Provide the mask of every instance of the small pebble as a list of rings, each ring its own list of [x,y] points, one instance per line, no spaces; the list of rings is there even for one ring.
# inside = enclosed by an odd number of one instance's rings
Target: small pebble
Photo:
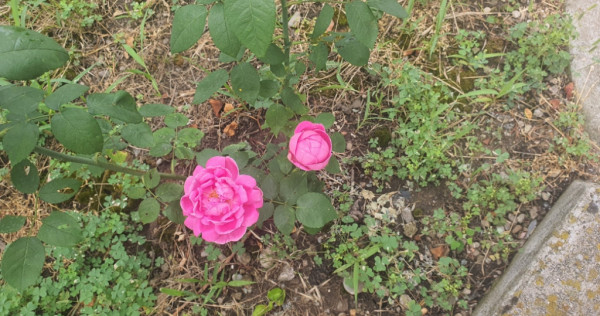
[[[512,213],[509,213],[508,216],[508,218],[510,221],[514,221],[515,217],[516,216]]]
[[[548,201],[550,198],[551,194],[547,192],[542,192],[541,197],[542,195],[542,199],[545,201]]]
[[[543,116],[544,114],[542,110],[538,109],[535,109],[533,113],[534,116],[538,118],[544,117]]]
[[[523,223],[525,219],[525,214],[519,214],[516,219],[517,219],[518,224],[519,223]]]
[[[353,146],[354,145],[350,142],[347,142],[346,145],[346,150],[350,151],[351,149],[352,151]]]
[[[515,225],[512,230],[511,232],[514,234],[516,234],[521,231],[523,227],[520,225]]]
[[[530,209],[529,212],[530,217],[533,219],[537,218],[539,211],[540,210],[536,207],[534,207]]]
[[[283,268],[282,271],[278,277],[278,281],[284,282],[292,280],[295,276],[295,272],[292,266],[291,265],[286,263]]]
[[[483,12],[487,14],[491,12],[491,8],[487,7],[486,6],[483,10]]]
[[[516,10],[512,12],[512,14],[513,18],[517,19],[521,17],[521,15],[520,11]]]

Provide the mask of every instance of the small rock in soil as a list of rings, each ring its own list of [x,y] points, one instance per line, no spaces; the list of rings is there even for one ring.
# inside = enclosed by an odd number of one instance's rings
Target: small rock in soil
[[[532,207],[529,211],[530,217],[533,219],[537,218],[539,211],[540,210],[536,207]]]
[[[270,248],[266,248],[260,253],[259,258],[259,262],[261,266],[262,267],[266,269],[270,268],[274,265],[275,261],[273,258],[273,252]]]
[[[551,194],[548,192],[542,192],[541,197],[542,195],[542,199],[545,201],[548,201],[550,198]]]
[[[530,237],[529,236],[535,229],[537,225],[537,220],[532,220],[534,221],[531,221],[529,225],[527,230],[527,234],[526,237]]]
[[[523,223],[523,222],[525,219],[525,214],[519,214],[517,217],[517,222],[519,223]]]
[[[286,263],[283,268],[282,271],[278,277],[278,281],[284,282],[292,280],[294,278],[295,274],[293,267],[289,264]]]
[[[403,225],[403,233],[406,237],[411,238],[418,232],[418,228],[417,227],[416,222],[410,222],[410,223]]]
[[[348,311],[348,304],[347,300],[342,298],[337,303],[335,307],[335,311],[340,312],[345,315],[344,311],[345,312]]]
[[[516,234],[522,230],[522,226],[520,225],[515,225],[512,230],[511,232],[514,234]]]
[[[538,118],[544,117],[543,116],[544,114],[542,110],[538,109],[535,109],[533,113],[534,116]]]
[[[236,255],[237,261],[243,264],[243,265],[247,265],[250,263],[251,259],[251,257],[248,253],[244,252],[244,253],[240,255],[241,254]]]

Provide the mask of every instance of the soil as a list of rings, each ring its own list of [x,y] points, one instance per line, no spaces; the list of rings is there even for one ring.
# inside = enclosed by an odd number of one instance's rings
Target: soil
[[[103,19],[91,27],[83,28],[67,23],[59,28],[49,16],[41,14],[31,27],[55,38],[65,47],[74,47],[79,54],[78,65],[67,66],[66,77],[73,76],[90,67],[90,71],[80,82],[91,87],[90,93],[103,92],[119,79],[124,79],[114,89],[122,89],[139,98],[141,103],[164,103],[172,106],[192,119],[188,125],[206,132],[198,151],[206,148],[221,149],[230,144],[246,141],[259,154],[263,154],[266,144],[283,142],[283,137],[276,138],[263,127],[265,109],[247,109],[235,100],[220,95],[218,102],[233,104],[237,111],[229,115],[215,115],[210,104],[192,105],[196,84],[209,71],[233,66],[218,62],[219,54],[206,33],[189,51],[176,55],[169,54],[170,29],[173,16],[168,1],[148,1],[154,13],[145,23],[142,55],[149,71],[158,83],[161,95],[157,94],[148,80],[139,75],[132,75],[128,70],[141,68],[122,48],[120,41],[140,48],[140,20],[119,17],[126,13],[132,1],[98,1]],[[227,281],[239,275],[256,283],[242,288],[225,288],[214,302],[205,304],[211,315],[250,315],[257,304],[267,304],[267,292],[275,286],[287,290],[284,307],[275,307],[272,315],[403,315],[402,307],[389,304],[368,293],[359,293],[357,304],[343,287],[341,281],[327,262],[317,266],[312,260],[328,233],[308,235],[298,228],[292,233],[293,247],[282,246],[287,255],[276,256],[272,266],[264,268],[259,257],[268,250],[262,238],[277,231],[270,219],[262,227],[252,231],[244,241],[245,255],[235,255],[230,244],[221,246],[220,269]],[[531,120],[532,128],[529,133],[522,133],[515,122],[523,119],[522,112],[499,113],[491,109],[489,116],[481,118],[482,122],[503,133],[502,140],[497,140],[493,135],[481,134],[480,139],[492,148],[499,148],[515,157],[530,160],[530,170],[553,175],[545,178],[543,197],[523,207],[536,210],[537,215],[521,223],[526,228],[532,220],[540,221],[569,183],[576,178],[593,178],[598,166],[574,161],[562,162],[557,155],[548,154],[548,147],[557,132],[542,119]],[[394,125],[383,121],[369,121],[361,126],[366,92],[371,87],[376,87],[376,79],[363,70],[346,64],[339,68],[317,75],[309,74],[302,78],[299,91],[308,95],[311,116],[327,111],[335,114],[336,122],[332,130],[342,132],[350,145],[341,158],[362,156],[369,150],[368,141],[379,128],[392,130]],[[154,271],[151,282],[158,296],[156,315],[175,315],[194,314],[192,307],[201,303],[170,296],[159,292],[159,287],[203,293],[208,290],[201,285],[176,281],[187,278],[202,278],[207,261],[206,244],[192,244],[190,231],[165,219],[146,226],[145,232],[154,253],[167,259],[163,267]],[[385,17],[380,24],[380,36],[385,40],[399,41],[388,50],[373,52],[372,62],[386,63],[399,58],[429,70],[444,80],[455,83],[456,89],[472,89],[468,82],[476,73],[459,71],[449,72],[417,46],[431,31],[438,5],[423,5],[417,2],[413,19],[422,19],[420,28],[412,34],[400,34],[397,30],[401,20]],[[489,7],[491,12],[504,12],[505,1],[491,0],[466,4],[452,3],[442,33],[455,34],[457,29],[483,30],[487,33],[488,47],[498,51],[506,51],[508,43],[503,41],[507,28],[486,23],[483,8]],[[451,255],[469,266],[470,293],[468,297],[469,309],[459,311],[466,316],[509,263],[501,260],[479,262],[466,251]],[[423,218],[439,208],[461,208],[460,204],[452,198],[449,190],[444,185],[415,188],[405,181],[393,180],[382,193],[410,189],[410,200]],[[334,190],[342,183],[348,184],[354,192],[364,189],[375,191],[371,180],[357,164],[345,164],[342,176],[320,175],[326,181],[328,190]],[[0,210],[27,216],[32,202],[28,197],[14,191],[6,182],[0,182]],[[496,14],[508,24],[515,24],[529,18],[544,16],[562,9],[558,1],[534,1],[528,13],[526,1],[520,1],[522,17],[517,19],[506,13]],[[548,116],[553,113],[544,95],[526,95],[522,102],[530,108],[541,108]],[[336,82],[335,71],[357,91],[327,90],[319,92],[315,88]],[[317,16],[314,4],[292,5],[291,13],[297,11],[307,18]],[[548,85],[560,87],[559,96],[551,96],[563,100],[562,88],[570,81],[566,75],[548,79]],[[449,39],[443,36],[440,40],[440,60],[451,54]],[[170,161],[145,158],[145,162],[162,170],[169,170]],[[294,270],[294,278],[288,281],[277,280],[287,265]],[[176,172],[189,175],[194,167],[192,163],[176,165]],[[418,243],[422,251],[426,251],[438,241],[424,239]],[[233,135],[228,137],[223,130],[233,122],[238,123]],[[17,238],[15,234],[1,237],[6,244]],[[425,311],[429,315],[444,314],[439,310]],[[7,157],[0,157],[0,167],[8,163]],[[155,119],[153,129],[161,127],[163,123]],[[465,185],[476,179],[464,179]],[[8,18],[8,14],[2,14],[0,20]],[[297,38],[303,33],[292,31]],[[364,202],[355,194],[359,204]],[[516,238],[522,244],[525,238]]]

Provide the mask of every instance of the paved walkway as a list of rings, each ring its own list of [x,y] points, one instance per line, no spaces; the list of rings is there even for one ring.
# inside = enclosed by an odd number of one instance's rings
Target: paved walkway
[[[588,182],[576,181],[570,185],[536,229],[505,271],[474,311],[473,316],[512,315],[516,316],[561,315],[600,315],[600,184]],[[586,129],[593,141],[600,145],[600,3],[596,0],[567,0],[567,12],[572,15],[579,36],[571,45],[572,62],[571,70],[578,101],[581,103],[586,120]]]

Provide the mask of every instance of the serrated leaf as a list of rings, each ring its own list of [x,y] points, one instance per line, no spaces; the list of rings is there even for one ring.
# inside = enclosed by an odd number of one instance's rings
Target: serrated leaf
[[[261,182],[261,183],[260,187],[263,193],[263,197],[270,200],[274,199],[278,196],[279,192],[279,187],[277,182],[273,175],[269,174],[270,175],[265,176]]]
[[[146,189],[142,187],[131,187],[127,189],[126,189],[124,193],[130,198],[133,199],[140,199],[144,197],[146,193]]]
[[[141,148],[151,148],[154,144],[154,139],[152,131],[150,127],[147,123],[142,123],[135,124],[126,124],[121,131],[121,136],[129,143],[134,146]]]
[[[79,154],[93,154],[102,151],[104,141],[100,127],[97,121],[85,110],[78,108],[67,108],[52,117],[51,126],[52,132],[57,140],[68,149]]]
[[[329,48],[322,42],[314,46],[311,47],[311,51],[309,56],[309,60],[311,61],[314,66],[316,71],[318,71],[326,69],[326,64],[329,53]]]
[[[193,46],[200,38],[204,31],[204,27],[206,23],[206,19],[208,12],[204,6],[200,5],[186,5],[181,7],[176,11],[173,19],[173,23],[170,41],[170,49],[173,54],[181,52]]]
[[[160,175],[157,169],[155,168],[146,172],[142,178],[144,184],[148,189],[152,189],[156,187],[160,182]]]
[[[204,132],[196,128],[183,128],[185,129],[181,129],[178,133],[178,141],[192,148],[198,146],[204,136]]]
[[[160,203],[153,198],[147,198],[140,203],[138,210],[140,220],[143,224],[147,224],[153,222],[157,219],[160,212]]]
[[[341,133],[337,132],[331,134],[332,146],[332,150],[333,152],[342,153],[345,151],[346,147],[346,142],[344,137]]]
[[[209,98],[227,82],[229,75],[226,70],[222,69],[217,70],[212,72],[205,77],[198,83],[194,97],[193,104],[199,104],[205,101]]]
[[[243,151],[239,151],[231,154],[229,156],[236,161],[237,164],[240,169],[245,167],[247,164],[249,160],[249,154]]]
[[[81,186],[81,182],[79,180],[68,178],[58,178],[49,182],[42,186],[39,192],[39,197],[43,200],[49,203],[54,204],[60,203],[70,199],[74,196]],[[62,192],[66,190],[71,192]]]
[[[1,269],[3,279],[10,285],[21,291],[34,284],[40,276],[43,266],[45,258],[45,251],[44,247],[39,239],[35,237],[22,237],[7,246],[3,254]]]
[[[170,153],[173,149],[173,147],[171,143],[167,142],[158,142],[150,149],[149,154],[150,155],[154,157],[161,157],[166,155]]]
[[[249,49],[258,56],[261,57],[265,55],[268,47],[271,43],[275,27],[276,13],[276,8],[274,0],[224,0],[224,14],[226,22],[233,32],[243,45]]]
[[[274,135],[278,135],[281,130],[286,124],[289,119],[294,115],[291,110],[279,104],[273,104],[267,111],[265,116],[266,118],[266,124],[272,131]]]
[[[179,184],[175,183],[163,183],[157,187],[155,193],[159,200],[163,202],[169,202],[181,199],[183,195],[183,186]]]
[[[289,204],[293,204],[296,203],[297,199],[308,191],[307,178],[300,172],[295,172],[285,177],[280,181],[279,191],[279,195],[282,199],[284,201]]]
[[[173,113],[175,109],[172,107],[168,105],[162,104],[148,104],[139,108],[139,112],[142,116],[147,117],[151,117],[164,116],[168,114]]]
[[[225,20],[224,7],[222,3],[217,3],[211,7],[208,20],[209,33],[215,45],[222,52],[230,56],[236,56],[240,50],[241,44],[234,32],[228,25]]]
[[[307,113],[308,109],[304,105],[299,97],[292,88],[286,86],[281,93],[282,102],[297,114],[301,115]]]
[[[352,36],[346,36],[345,38],[335,43],[338,53],[347,61],[352,64],[356,66],[362,66],[366,65],[368,61],[370,56],[370,52],[369,48]]]
[[[170,142],[174,139],[176,134],[174,129],[169,127],[165,127],[157,130],[153,133],[154,141],[156,143],[166,142]]]
[[[324,4],[324,5],[320,12],[315,24],[311,38],[316,39],[326,31],[330,24],[334,15],[334,9],[328,4]]]
[[[30,194],[36,192],[40,182],[38,171],[35,165],[30,162],[29,160],[25,159],[20,162],[12,167],[11,172],[11,179],[12,183],[16,189],[23,193]]]
[[[142,122],[142,117],[138,111],[135,99],[128,93],[124,91],[119,91],[115,93],[98,93],[92,94],[87,97],[87,104],[90,114],[97,115],[105,115],[118,120],[128,123],[138,123]]]
[[[262,228],[262,224],[271,217],[274,213],[274,206],[271,202],[267,202],[262,205],[264,206],[259,209],[259,217],[256,224],[259,228]]]
[[[314,120],[314,123],[318,123],[322,124],[325,128],[325,129],[329,129],[333,124],[335,122],[335,118],[333,114],[328,112],[327,112],[319,114]]]
[[[321,228],[338,216],[328,197],[321,193],[309,192],[299,197],[297,201],[296,217],[305,226],[313,228]]]
[[[34,111],[37,109],[39,104],[43,99],[44,94],[42,90],[26,86],[9,86],[0,90],[0,107],[8,110],[12,113],[21,115],[25,115]]]
[[[0,76],[10,80],[29,80],[34,79],[48,71],[61,67],[69,60],[69,55],[65,49],[52,39],[37,32],[20,27],[10,26],[0,26],[0,59]]]
[[[38,232],[37,237],[44,242],[48,244],[60,247],[72,247],[79,243],[83,238],[82,230],[79,226],[78,222],[73,217],[66,213],[58,211],[53,211],[50,215],[42,220],[43,224]]]
[[[58,111],[61,105],[68,103],[80,97],[88,91],[89,87],[84,85],[74,84],[65,84],[59,88],[50,95],[45,99],[45,103],[48,108]]]
[[[37,125],[25,122],[21,122],[10,127],[2,139],[2,145],[8,156],[11,163],[16,164],[25,159],[26,159],[36,146],[39,134],[39,130]]]
[[[279,205],[274,211],[273,217],[275,225],[282,234],[288,235],[292,232],[294,228],[295,218],[294,210],[290,207],[286,205]]]
[[[195,157],[194,153],[191,149],[181,146],[176,146],[174,149],[174,153],[176,157],[176,158],[181,159],[190,160],[194,158]]]
[[[272,43],[268,46],[266,53],[265,54],[265,55],[259,58],[262,61],[267,64],[282,64],[285,60],[285,56],[282,50],[276,44]]]
[[[177,224],[183,224],[185,220],[185,217],[181,208],[179,199],[174,201],[170,202],[167,206],[163,211],[163,214],[171,221]]]
[[[377,20],[369,7],[366,3],[359,0],[355,0],[345,5],[346,15],[351,32],[355,35],[356,39],[368,48],[373,49],[378,33],[378,27]]]
[[[279,89],[279,85],[277,81],[273,80],[261,80],[260,84],[259,95],[264,98],[270,98],[274,96],[277,93]]]
[[[283,151],[275,158],[278,164],[279,168],[280,171],[284,174],[288,175],[293,168],[294,167],[292,163],[288,160],[286,151]]]
[[[325,171],[332,174],[339,174],[341,173],[341,169],[338,160],[333,156],[332,156],[329,161],[326,167],[325,166]]]
[[[196,160],[197,164],[202,166],[206,166],[206,163],[210,158],[221,155],[221,153],[211,148],[207,148],[199,152],[196,156]]]
[[[27,219],[23,216],[6,215],[0,219],[0,233],[13,233],[19,231],[25,224],[26,220]]]
[[[183,114],[179,113],[173,113],[165,116],[164,122],[168,127],[173,128],[182,127],[187,125],[189,121],[189,118]]]
[[[260,89],[260,79],[259,75],[257,71],[251,64],[247,63],[241,63],[236,66],[232,69],[230,74],[231,82],[234,93],[245,101],[249,103],[253,103],[257,99]]]
[[[367,0],[367,4],[371,7],[375,8],[389,14],[398,18],[404,19],[408,17],[408,14],[402,6],[395,0]]]

